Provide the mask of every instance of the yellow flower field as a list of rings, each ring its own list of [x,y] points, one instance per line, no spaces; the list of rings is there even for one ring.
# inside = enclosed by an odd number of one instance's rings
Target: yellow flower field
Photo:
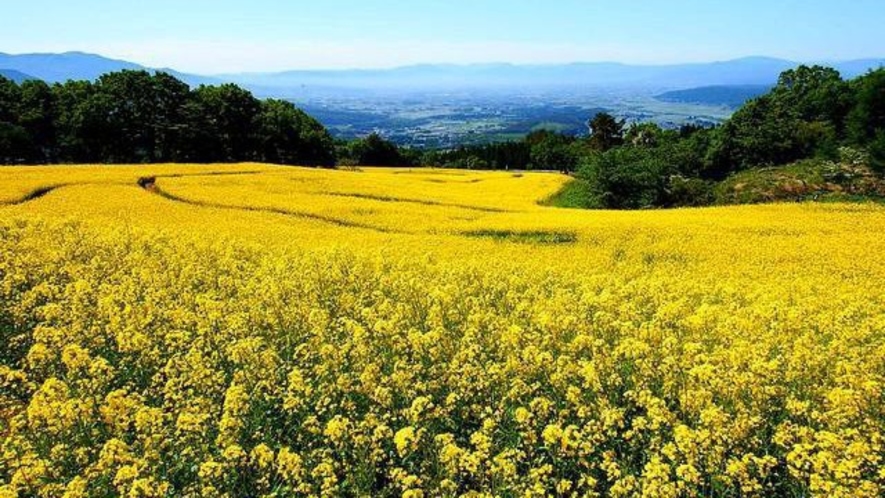
[[[248,165],[0,168],[0,450],[0,497],[195,496],[883,496],[885,486],[885,207],[865,204],[793,204],[636,212],[577,211],[540,206],[567,178],[553,174],[405,169],[321,170]]]

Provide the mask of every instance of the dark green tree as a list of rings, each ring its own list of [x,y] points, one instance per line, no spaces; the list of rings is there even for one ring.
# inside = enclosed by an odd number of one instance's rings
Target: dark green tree
[[[102,136],[103,150],[103,160],[107,162],[121,163],[130,162],[139,163],[154,162],[156,158],[155,116],[154,81],[152,75],[146,71],[121,71],[104,75],[97,82],[95,95],[90,99],[88,112],[96,129]]]
[[[869,145],[870,166],[877,172],[881,174],[885,174],[885,129],[879,129],[877,132],[875,137]]]
[[[356,164],[366,166],[405,166],[409,165],[395,144],[383,138],[378,133],[373,133],[363,139],[358,140],[352,144],[350,155]]]
[[[157,162],[185,161],[190,145],[187,141],[187,122],[184,110],[186,105],[189,101],[191,92],[189,86],[167,73],[159,72],[152,77],[151,99],[153,103],[153,112],[151,121],[152,135],[154,141],[152,161]]]
[[[594,149],[603,152],[623,144],[625,120],[618,120],[611,115],[603,112],[598,114],[588,122],[588,126],[590,130],[590,135],[589,142]]]
[[[321,166],[334,166],[333,139],[322,125],[289,102],[271,99],[262,102],[261,109],[258,119],[258,132],[259,150],[262,161],[283,164]]]
[[[5,162],[26,163],[67,162],[140,163],[173,161],[222,162],[258,160],[303,164],[331,165],[334,161],[334,148],[331,137],[322,125],[292,105],[282,101],[271,101],[264,104],[247,91],[234,85],[204,86],[195,91],[168,73],[140,71],[122,71],[104,75],[95,82],[71,81],[51,87],[40,81],[26,81],[21,86],[0,77],[0,119],[3,149],[0,154]]]
[[[531,168],[541,170],[555,170],[563,172],[570,172],[574,170],[578,160],[571,145],[574,141],[573,137],[545,130],[540,130],[529,134],[525,140],[530,145],[530,152]]]
[[[55,84],[52,89],[56,106],[56,119],[55,123],[58,159],[62,162],[74,162],[78,163],[93,162],[103,162],[100,153],[101,144],[100,125],[101,118],[90,112],[89,105],[95,91],[95,87],[92,83],[84,81],[69,81],[63,84]]]
[[[885,68],[880,68],[861,77],[852,83],[855,90],[855,104],[847,119],[849,136],[854,144],[862,146],[875,139],[879,132],[885,129]]]
[[[56,108],[55,97],[50,86],[40,80],[28,80],[21,83],[18,116],[19,125],[27,132],[32,146],[28,159],[29,162],[50,163],[57,161],[58,153],[56,130]]]
[[[585,158],[578,172],[579,178],[587,182],[592,190],[595,198],[601,202],[603,207],[615,209],[639,209],[665,205],[668,198],[668,181],[675,170],[667,159],[652,149],[635,147],[618,147],[605,152],[595,154]]]
[[[754,167],[781,165],[801,158],[803,149],[797,134],[801,121],[798,117],[796,111],[770,96],[766,95],[750,101],[743,107],[720,129],[711,149],[711,171],[719,175]]]
[[[239,162],[256,159],[256,135],[255,130],[260,109],[260,102],[247,91],[233,84],[225,84],[218,86],[201,86],[194,92],[194,100],[186,111],[189,119],[190,137],[200,141],[200,151],[197,155],[201,161]]]
[[[0,122],[10,123],[16,123],[19,103],[21,99],[20,88],[15,82],[0,75]]]
[[[26,130],[20,126],[4,121],[0,121],[0,165],[7,164],[16,164],[23,163],[28,161],[28,156],[33,149],[33,145],[29,136]]]
[[[11,80],[0,76],[0,164],[14,164],[26,161],[32,149],[32,145],[28,132],[18,124],[19,106],[21,99],[21,94],[19,86]]]
[[[835,69],[819,66],[803,66],[783,72],[770,95],[778,106],[791,109],[801,121],[827,123],[841,134],[845,118],[851,108],[852,100],[849,86]]]

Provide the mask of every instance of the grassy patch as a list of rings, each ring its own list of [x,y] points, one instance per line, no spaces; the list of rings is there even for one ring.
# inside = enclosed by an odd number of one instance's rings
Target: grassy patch
[[[590,184],[586,180],[575,178],[566,183],[559,191],[540,202],[540,205],[563,208],[574,208],[583,209],[600,208],[600,202],[592,191]]]
[[[870,202],[880,204],[885,204],[885,196],[877,194],[867,194],[863,195],[859,194],[833,193],[828,193],[821,196],[815,200],[825,203],[861,203]]]
[[[486,238],[503,241],[532,244],[569,244],[577,241],[577,236],[574,232],[541,230],[523,231],[501,230],[475,230],[477,231],[464,232],[464,235],[477,238]]]

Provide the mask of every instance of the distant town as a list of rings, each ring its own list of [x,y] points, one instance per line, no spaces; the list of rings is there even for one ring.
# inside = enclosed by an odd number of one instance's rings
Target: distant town
[[[720,103],[669,102],[659,99],[649,91],[622,90],[579,93],[539,94],[523,93],[495,95],[490,92],[468,92],[407,95],[403,96],[363,95],[356,97],[327,96],[291,100],[326,126],[335,138],[350,140],[376,133],[401,146],[421,148],[442,148],[519,139],[531,132],[543,129],[578,136],[587,135],[587,120],[599,112],[609,112],[629,122],[654,122],[665,128],[675,128],[687,124],[712,126],[729,117],[736,108]]]

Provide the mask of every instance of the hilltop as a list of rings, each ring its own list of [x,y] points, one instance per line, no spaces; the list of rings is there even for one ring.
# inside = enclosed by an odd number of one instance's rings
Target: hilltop
[[[32,80],[39,79],[35,77],[17,70],[7,69],[0,69],[0,77],[6,78],[16,83],[21,83],[28,80]]]
[[[80,80],[93,81],[105,74],[127,70],[139,70],[160,71],[168,73],[192,85],[218,83],[219,80],[209,77],[185,73],[166,68],[151,68],[129,61],[109,58],[95,54],[73,51],[61,53],[0,54],[0,68],[6,68],[30,75],[29,79],[40,79],[48,83],[61,83],[71,80]]]

